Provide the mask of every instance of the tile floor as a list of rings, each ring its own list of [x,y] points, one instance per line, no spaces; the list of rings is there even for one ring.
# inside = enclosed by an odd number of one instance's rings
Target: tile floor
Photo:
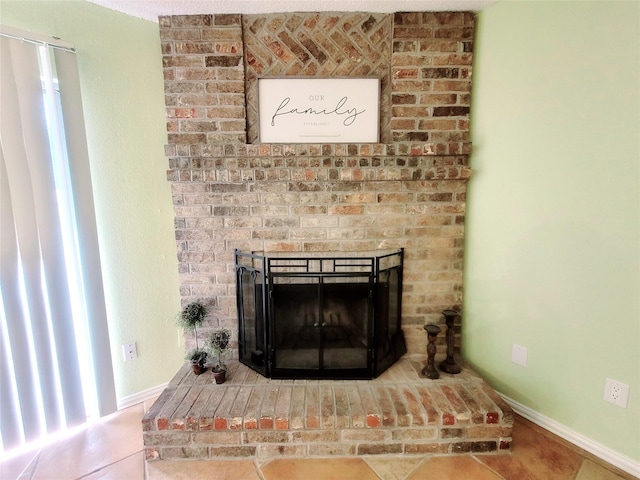
[[[378,456],[347,458],[272,459],[258,462],[252,459],[203,461],[194,460],[160,461],[145,463],[143,449],[141,422],[142,416],[152,402],[148,402],[118,412],[98,422],[77,431],[71,436],[30,452],[0,460],[0,479],[5,480],[200,480],[350,480],[459,480],[632,480],[636,478],[618,470],[524,419],[516,415],[514,425],[512,453],[500,455],[471,455],[418,457]]]

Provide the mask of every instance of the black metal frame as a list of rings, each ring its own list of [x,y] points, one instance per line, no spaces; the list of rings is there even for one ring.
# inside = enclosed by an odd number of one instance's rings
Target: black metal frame
[[[403,249],[398,250],[365,254],[356,253],[339,255],[323,254],[307,255],[244,253],[236,250],[234,254],[236,273],[239,339],[239,357],[241,362],[265,376],[275,378],[333,378],[370,379],[378,376],[407,351],[401,327],[401,316]],[[350,368],[325,368],[323,360],[325,322],[320,320],[314,325],[318,330],[319,339],[318,368],[287,368],[276,366],[277,349],[274,337],[275,321],[274,291],[289,284],[317,288],[318,318],[322,318],[324,291],[327,285],[367,285],[366,367]],[[342,283],[338,282],[349,278],[361,280],[354,283]],[[247,287],[251,297],[247,308],[245,295]],[[391,282],[396,287],[394,292],[389,292]],[[388,323],[391,317],[396,323],[390,327]],[[253,312],[253,318],[247,318],[247,311]],[[248,286],[244,280],[251,277],[251,282]],[[262,321],[264,329],[255,323]]]
[[[268,321],[263,315],[268,311],[265,268],[265,260],[263,256],[240,252],[235,250],[234,259],[236,274],[236,295],[239,333],[238,337],[239,355],[240,361],[265,376],[270,377],[268,357]],[[246,339],[246,332],[243,327],[248,323],[245,317],[244,296],[242,277],[246,272],[253,278],[254,293],[253,297],[254,303],[253,308],[254,312],[262,311],[264,327],[260,333],[256,327],[255,337],[250,340]],[[240,258],[248,259],[251,265],[240,265]],[[255,281],[258,277],[261,281],[256,285]],[[255,262],[259,263],[258,267],[252,266]],[[257,320],[254,315],[253,321]],[[256,288],[259,284],[260,288]]]

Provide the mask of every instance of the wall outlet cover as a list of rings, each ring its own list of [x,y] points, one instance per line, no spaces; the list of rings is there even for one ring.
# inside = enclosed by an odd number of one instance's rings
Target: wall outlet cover
[[[511,357],[512,362],[522,366],[526,368],[527,362],[527,348],[521,345],[513,344],[512,347],[512,359]]]
[[[126,362],[134,359],[137,358],[137,349],[136,344],[135,342],[131,342],[122,345],[123,355],[124,361]]]
[[[623,408],[627,408],[629,389],[629,385],[606,377],[604,396],[604,400],[618,406]]]

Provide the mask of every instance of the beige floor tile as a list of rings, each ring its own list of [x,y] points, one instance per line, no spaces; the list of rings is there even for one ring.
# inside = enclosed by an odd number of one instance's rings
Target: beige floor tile
[[[138,453],[103,468],[85,477],[82,477],[82,480],[144,480],[145,473],[144,470],[144,466],[145,460],[143,451]]]
[[[541,434],[526,420],[516,417],[513,430],[512,455],[483,455],[476,458],[507,479],[530,480],[573,480],[582,462],[582,457],[573,449],[556,440],[550,436]]]
[[[379,480],[379,478],[363,460],[359,458],[315,458],[311,459],[277,459],[270,462],[263,466],[261,470],[265,480]]]
[[[256,466],[252,460],[160,460],[147,463],[147,480],[261,480],[256,470]]]
[[[504,480],[503,477],[495,473],[472,457],[463,455],[457,456],[435,457],[424,462],[414,471],[410,475],[406,480]],[[508,477],[511,479],[516,477]]]
[[[365,461],[380,478],[386,480],[405,480],[409,475],[420,463],[424,461],[424,457],[395,457],[391,458],[385,457],[366,457]]]
[[[589,460],[584,460],[581,467],[575,480],[621,480],[624,478],[616,474]]]
[[[32,480],[76,479],[100,469],[143,450],[143,445],[140,425],[143,413],[142,405],[138,405],[116,413],[96,423],[90,424],[72,436],[61,440],[52,445],[43,448],[35,471]]]

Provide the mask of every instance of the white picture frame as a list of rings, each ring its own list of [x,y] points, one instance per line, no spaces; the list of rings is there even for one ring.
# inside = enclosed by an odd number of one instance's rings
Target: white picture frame
[[[377,143],[379,139],[380,78],[340,78],[291,77],[287,78],[258,78],[259,142],[264,143]]]

